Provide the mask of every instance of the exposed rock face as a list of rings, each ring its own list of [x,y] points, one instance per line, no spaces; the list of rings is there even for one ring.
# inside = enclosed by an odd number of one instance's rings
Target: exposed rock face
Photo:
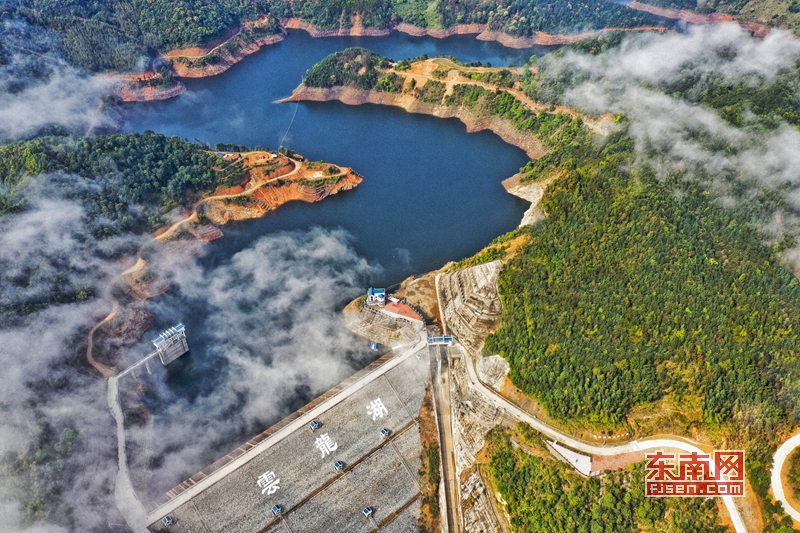
[[[547,153],[541,143],[535,136],[523,133],[506,120],[496,116],[479,118],[463,107],[448,106],[423,102],[414,97],[412,93],[402,94],[362,90],[350,87],[337,87],[325,89],[300,86],[293,92],[292,96],[280,102],[315,101],[340,101],[349,105],[358,105],[369,103],[401,107],[409,112],[432,115],[442,118],[457,118],[465,124],[469,133],[488,129],[498,135],[506,142],[522,149],[534,160]]]
[[[531,206],[526,211],[520,224],[520,227],[532,225],[546,218],[546,214],[541,207],[541,203],[546,187],[555,180],[558,176],[554,176],[545,180],[521,183],[522,174],[517,174],[502,182],[502,184],[507,192],[524,200],[531,202]]]
[[[369,36],[373,37],[389,35],[393,31],[392,29],[368,28],[364,28],[358,20],[352,26],[346,27],[331,28],[321,29],[306,21],[298,18],[289,18],[282,21],[282,25],[288,29],[299,29],[307,32],[313,37],[356,36]]]
[[[138,102],[166,100],[183,94],[187,89],[183,83],[177,82],[173,85],[166,88],[162,88],[146,86],[138,86],[134,83],[123,80],[115,87],[114,94],[124,102]]]
[[[310,203],[319,201],[331,195],[354,188],[362,182],[363,178],[355,172],[350,171],[337,181],[332,183],[324,183],[314,186],[305,185],[300,181],[289,181],[279,185],[266,185],[253,192],[249,197],[249,201],[244,205],[239,206],[227,203],[223,200],[217,200],[208,202],[203,205],[203,213],[213,224],[224,224],[230,221],[258,218],[290,201],[298,200]]]
[[[476,363],[476,369],[479,377],[484,383],[499,391],[502,389],[506,377],[510,370],[510,366],[507,361],[497,354],[492,356],[478,357]]]
[[[439,284],[447,327],[470,352],[476,354],[480,353],[485,338],[497,328],[502,309],[497,287],[498,275],[502,267],[502,261],[495,261],[440,275]]]
[[[199,78],[217,75],[224,72],[247,56],[256,52],[266,45],[277,43],[285,38],[285,33],[257,37],[253,42],[241,47],[236,48],[231,53],[227,48],[219,46],[202,54],[191,56],[180,50],[176,50],[165,55],[165,61],[172,60],[174,70],[177,76],[187,78]],[[214,63],[196,67],[193,63],[212,53],[216,54],[217,59]],[[182,58],[188,59],[188,64],[180,59]]]
[[[523,49],[538,45],[550,46],[571,44],[594,36],[600,33],[599,31],[567,35],[549,34],[542,32],[537,32],[531,37],[516,37],[505,33],[487,30],[479,34],[476,38],[482,41],[496,41],[508,48]]]
[[[456,473],[459,478],[467,470],[473,466],[476,461],[476,457],[486,444],[485,437],[488,431],[503,421],[502,414],[496,407],[485,401],[484,397],[469,386],[463,359],[459,358],[453,358],[450,368],[451,386],[451,400],[453,431],[455,438]]]
[[[487,488],[478,472],[473,472],[461,483],[460,490],[461,507],[463,519],[463,529],[468,533],[495,532],[503,532],[504,528],[494,509],[491,500],[492,494]]]
[[[475,23],[471,24],[460,24],[452,26],[448,28],[435,28],[429,27],[425,28],[419,27],[406,23],[400,23],[395,30],[414,36],[428,36],[436,38],[445,38],[458,35],[481,34],[486,32],[488,25]]]

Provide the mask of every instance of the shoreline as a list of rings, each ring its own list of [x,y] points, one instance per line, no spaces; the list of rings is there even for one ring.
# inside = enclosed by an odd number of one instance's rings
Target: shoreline
[[[535,46],[557,46],[571,44],[606,31],[666,31],[667,27],[653,26],[647,26],[628,28],[608,28],[573,34],[551,34],[544,32],[537,32],[531,37],[519,37],[502,32],[489,30],[488,24],[458,24],[447,28],[419,27],[404,22],[389,28],[365,28],[358,24],[348,27],[321,29],[306,21],[296,18],[289,18],[281,22],[285,29],[304,30],[315,38],[350,36],[371,37],[380,37],[389,35],[395,31],[416,37],[430,37],[438,39],[443,39],[458,35],[476,35],[476,39],[480,41],[495,41],[507,48],[518,49],[523,49]]]
[[[257,38],[252,42],[232,52],[221,53],[216,62],[195,68],[179,60],[183,58],[188,61],[201,59],[221,50],[225,44],[236,38],[245,26],[227,40],[208,49],[179,49],[158,55],[161,61],[172,64],[172,69],[177,80],[175,85],[164,89],[142,88],[132,87],[130,80],[142,75],[132,74],[111,75],[119,82],[113,93],[124,102],[144,102],[170,99],[184,93],[187,89],[180,79],[197,79],[215,76],[223,73],[246,57],[257,52],[263,47],[281,42],[290,34],[287,30],[303,30],[314,38],[337,37],[378,37],[387,36],[396,31],[416,37],[428,37],[442,39],[458,35],[475,35],[476,40],[488,42],[494,41],[507,48],[524,49],[536,46],[559,46],[572,44],[595,36],[606,31],[654,31],[665,32],[669,28],[657,26],[649,26],[629,28],[608,28],[575,34],[550,34],[537,31],[533,37],[517,37],[506,33],[488,30],[488,24],[460,24],[442,29],[431,27],[418,27],[404,22],[389,28],[364,28],[358,19],[350,28],[322,29],[300,18],[290,18],[281,20],[282,32]],[[192,52],[201,52],[200,54],[188,55]]]
[[[357,16],[352,26],[322,29],[307,21],[296,17],[280,19],[281,29],[279,33],[257,37],[254,41],[231,52],[224,46],[232,42],[253,23],[244,23],[226,39],[204,48],[185,48],[159,54],[158,60],[171,64],[175,77],[196,79],[215,76],[226,71],[234,65],[263,47],[281,42],[289,35],[288,30],[303,30],[313,38],[336,37],[382,37],[398,32],[417,37],[428,37],[442,39],[458,35],[475,35],[476,40],[488,42],[494,41],[507,48],[522,49],[538,46],[562,46],[576,43],[608,31],[643,32],[650,31],[666,32],[669,28],[664,26],[643,26],[628,28],[612,27],[572,34],[552,34],[536,31],[532,37],[521,37],[498,31],[489,30],[489,24],[458,24],[447,28],[419,27],[403,22],[387,28],[365,28]],[[700,14],[684,10],[666,9],[634,0],[625,7],[672,20],[678,20],[697,25],[734,22],[757,37],[765,37],[771,28],[759,23],[742,20],[731,15],[722,13]],[[169,99],[184,93],[187,89],[179,79],[174,86],[162,89],[132,87],[128,80],[139,75],[130,73],[113,75],[119,83],[113,94],[125,102],[143,102]],[[212,53],[217,54],[215,62],[196,67],[188,63],[207,57]]]
[[[136,87],[130,82],[120,80],[115,86],[113,94],[124,103],[147,102],[167,100],[179,96],[187,91],[187,87],[183,83],[179,81],[167,88],[148,87]]]
[[[634,0],[627,4],[628,9],[629,8],[672,20],[680,20],[692,24],[701,25],[719,23],[734,22],[738,23],[740,27],[752,33],[754,37],[764,37],[770,32],[771,28],[760,23],[740,19],[731,14],[714,12],[706,14],[700,14],[685,10],[679,10],[664,8]]]
[[[486,130],[492,131],[507,143],[523,150],[529,158],[537,159],[546,154],[545,148],[535,136],[526,135],[501,118],[494,116],[479,118],[463,107],[452,107],[422,102],[410,95],[364,90],[348,87],[337,87],[328,89],[312,88],[301,85],[293,91],[291,96],[274,102],[283,103],[306,101],[324,102],[329,101],[339,101],[347,105],[378,104],[399,107],[410,113],[431,115],[440,118],[457,118],[466,125],[468,133]]]
[[[170,62],[177,78],[201,78],[214,76],[222,73],[248,56],[258,51],[265,46],[275,44],[286,38],[287,32],[283,30],[279,33],[256,38],[253,42],[231,52],[224,51],[220,54],[218,62],[200,67],[195,67],[182,63],[179,59],[194,60],[203,58],[222,49],[223,45],[236,38],[238,34],[222,44],[199,56],[190,56],[181,54],[182,50],[175,50],[161,55],[160,58],[165,61]]]
[[[93,354],[96,343],[102,345],[104,337],[118,337],[113,331],[98,331],[116,317],[129,330],[127,334],[134,342],[138,342],[151,325],[147,320],[139,320],[135,326],[137,317],[125,313],[146,301],[161,295],[171,287],[171,279],[158,273],[160,269],[152,266],[165,258],[161,257],[154,262],[142,258],[144,247],[158,242],[172,261],[182,261],[197,253],[196,244],[209,242],[225,236],[220,227],[232,222],[262,217],[292,201],[316,203],[336,194],[354,189],[363,182],[363,177],[351,168],[330,163],[325,164],[338,169],[338,174],[328,177],[315,168],[316,163],[279,156],[284,164],[264,172],[263,167],[273,160],[268,152],[225,152],[233,160],[243,158],[249,173],[245,179],[246,188],[240,184],[224,189],[219,186],[212,190],[201,192],[190,213],[186,208],[180,217],[150,233],[151,239],[139,249],[135,257],[125,258],[136,262],[119,274],[120,285],[132,298],[127,302],[112,298],[112,312],[89,331],[85,360],[106,378],[115,375],[120,361],[107,357],[101,345],[102,361],[97,361]]]

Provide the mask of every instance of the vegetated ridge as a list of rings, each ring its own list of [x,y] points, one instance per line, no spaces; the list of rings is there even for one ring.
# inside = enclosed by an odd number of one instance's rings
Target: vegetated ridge
[[[748,478],[769,527],[781,523],[783,513],[768,501],[769,477],[767,467],[777,442],[790,431],[799,409],[784,392],[800,386],[796,347],[800,321],[800,281],[782,265],[782,252],[794,243],[787,239],[768,249],[752,224],[781,205],[780,196],[765,196],[750,203],[747,210],[727,210],[715,204],[703,184],[674,177],[662,182],[647,165],[634,164],[633,140],[627,136],[624,116],[614,118],[615,128],[602,128],[575,113],[557,112],[554,103],[571,84],[569,77],[549,74],[549,61],[517,71],[460,66],[445,58],[394,62],[358,48],[331,55],[313,67],[292,99],[341,99],[347,102],[387,103],[440,116],[468,115],[502,121],[521,137],[535,137],[542,149],[522,171],[521,181],[556,179],[547,187],[542,204],[548,221],[525,229],[528,241],[504,267],[498,284],[504,307],[499,329],[486,340],[486,354],[501,354],[511,365],[510,380],[540,403],[552,418],[584,424],[586,428],[623,427],[648,434],[669,426],[671,432],[709,441],[718,446],[748,450]],[[793,124],[796,102],[777,98],[774,88],[794,81],[796,69],[756,87],[689,78],[662,88],[667,93],[712,107],[734,126],[743,120],[726,92],[737,91],[744,106],[759,110],[754,119],[767,128],[776,127],[783,115]],[[595,53],[616,45],[606,37],[575,45]]]
[[[24,30],[0,35],[0,64],[9,64],[13,56],[62,58],[91,72],[120,72],[116,94],[123,101],[159,100],[172,97],[186,90],[175,77],[201,77],[219,74],[246,56],[285,37],[287,28],[301,28],[316,36],[341,35],[384,35],[396,30],[416,35],[443,37],[455,34],[480,34],[479,39],[501,41],[505,46],[526,47],[536,44],[561,44],[573,42],[605,28],[652,28],[664,26],[658,17],[603,0],[580,3],[514,0],[507,4],[474,0],[458,3],[436,2],[432,3],[368,2],[342,4],[328,0],[316,2],[208,0],[194,4],[172,0],[118,0],[103,3],[75,0],[66,4],[52,0],[17,0],[2,7],[3,17],[22,27],[27,23],[36,27],[40,33],[33,39]]]
[[[17,327],[54,307],[112,298],[110,314],[83,335],[68,342],[69,356],[58,380],[33,383],[43,403],[29,405],[33,418],[42,422],[28,426],[34,444],[29,449],[9,453],[0,458],[0,472],[7,476],[15,497],[21,502],[23,518],[29,522],[48,521],[69,527],[70,518],[60,497],[61,487],[75,476],[68,466],[72,450],[90,445],[70,426],[51,428],[37,412],[46,407],[48,397],[67,386],[86,386],[94,379],[87,370],[92,367],[105,378],[114,373],[121,353],[140,340],[152,321],[142,301],[168,290],[170,283],[158,261],[165,252],[173,262],[197,252],[197,241],[221,237],[221,231],[212,223],[258,217],[290,200],[316,201],[358,185],[363,178],[347,168],[323,162],[308,162],[288,149],[279,154],[233,145],[218,145],[217,150],[151,132],[88,137],[41,137],[0,147],[0,217],[22,216],[35,207],[41,193],[78,205],[89,234],[83,238],[86,255],[97,254],[104,260],[132,264],[118,279],[109,279],[105,272],[75,271],[85,258],[70,262],[59,256],[59,250],[22,270],[8,273],[0,279],[0,321],[5,329]],[[144,407],[130,411],[140,423],[149,416]]]
[[[529,128],[559,129],[573,127],[583,120],[579,114],[562,106],[541,105],[527,98],[515,84],[519,84],[523,76],[506,69],[461,66],[448,58],[424,59],[394,63],[362,48],[352,48],[333,54],[310,69],[304,81],[285,102],[309,100],[320,101],[337,100],[354,105],[369,103],[398,106],[410,112],[429,114],[444,118],[457,117],[467,125],[468,131],[491,130],[508,142],[523,149],[531,158],[538,158],[548,151],[547,142],[517,126],[523,123]],[[602,117],[598,119],[588,118],[594,128],[605,128],[611,117]],[[507,86],[504,91],[495,92],[495,86],[490,82],[500,80]]]
[[[645,0],[641,2],[634,0],[628,7],[668,18],[684,20],[693,23],[700,21],[723,21],[736,19],[745,28],[754,32],[757,36],[765,34],[771,26],[792,30],[797,34],[800,30],[800,3],[796,0],[712,0],[708,2],[698,2],[694,0]]]

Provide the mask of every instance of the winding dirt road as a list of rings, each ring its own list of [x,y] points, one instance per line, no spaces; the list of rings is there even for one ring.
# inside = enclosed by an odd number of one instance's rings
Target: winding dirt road
[[[453,88],[457,85],[477,85],[493,93],[499,86],[462,76],[461,73],[497,72],[501,70],[518,71],[518,69],[502,69],[491,67],[464,67],[446,58],[434,58],[413,63],[411,69],[406,71],[393,71],[402,76],[413,79],[416,87],[423,87],[427,81],[439,82],[445,85],[445,98],[453,93]],[[500,90],[507,92],[522,103],[530,110],[535,112],[544,111],[551,113],[562,114],[581,119],[591,130],[602,135],[607,135],[609,129],[613,124],[613,115],[607,114],[597,118],[590,117],[571,108],[561,105],[551,106],[536,102],[519,89],[518,84],[513,87],[501,87]],[[432,74],[440,67],[450,70],[445,78],[437,78]]]
[[[225,194],[206,197],[197,202],[194,207],[191,215],[175,223],[163,233],[154,239],[162,242],[171,236],[183,225],[190,222],[197,221],[197,213],[198,209],[203,203],[214,200],[219,200],[241,196],[246,196],[254,192],[260,188],[268,184],[288,177],[298,172],[302,167],[298,162],[289,160],[294,164],[294,169],[290,172],[263,182],[260,182],[239,193],[233,194]]]
[[[114,301],[112,311],[101,321],[94,326],[90,331],[88,335],[88,342],[86,354],[86,359],[104,378],[108,379],[114,375],[114,370],[110,367],[95,360],[93,356],[94,338],[95,332],[103,325],[111,320],[117,315],[119,308],[118,302]]]

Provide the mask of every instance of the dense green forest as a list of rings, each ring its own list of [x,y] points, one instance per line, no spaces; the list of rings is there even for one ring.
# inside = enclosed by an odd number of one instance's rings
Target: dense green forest
[[[514,83],[518,81],[522,81],[522,77],[517,75],[513,75],[510,71],[506,69],[496,71],[476,72],[469,73],[467,72],[461,72],[460,75],[475,80],[505,88],[513,87]]]
[[[567,533],[580,532],[637,533],[641,531],[656,531],[664,533],[725,533],[729,530],[721,523],[715,499],[685,498],[647,498],[644,494],[644,469],[641,463],[630,469],[609,472],[602,478],[583,478],[567,465],[552,458],[544,458],[527,452],[519,446],[513,446],[508,431],[496,430],[489,434],[489,471],[493,482],[507,504],[505,508],[510,516],[511,527],[519,533]],[[543,443],[538,443],[539,453],[546,454]]]
[[[704,419],[717,423],[758,410],[761,419],[752,423],[773,427],[793,406],[781,400],[781,390],[798,382],[796,345],[800,322],[800,283],[772,257],[774,250],[764,248],[760,236],[733,213],[710,205],[708,194],[697,188],[683,186],[680,202],[662,183],[646,173],[626,173],[621,168],[630,163],[628,143],[620,135],[601,150],[598,163],[569,170],[546,194],[543,206],[550,220],[532,230],[530,245],[508,264],[499,281],[504,307],[501,329],[487,340],[486,350],[503,355],[511,362],[513,382],[540,400],[553,416],[612,422],[621,419],[633,406],[658,399],[666,392],[704,396]]]
[[[742,79],[731,82],[720,76],[712,76],[688,75],[682,79],[671,84],[666,84],[661,88],[666,93],[693,103],[701,103],[716,109],[723,118],[735,126],[740,126],[754,122],[753,114],[760,125],[770,128],[776,128],[783,122],[800,127],[800,64],[796,64],[794,69],[786,69],[770,80],[760,79],[756,82],[752,79]]]
[[[309,87],[328,88],[338,86],[350,86],[367,90],[375,88],[382,74],[379,69],[384,69],[390,67],[390,60],[363,48],[352,47],[330,55],[310,68],[307,72],[303,83]],[[398,78],[391,78],[390,87]]]
[[[111,69],[120,70],[132,70],[143,57],[178,47],[203,45],[212,40],[226,35],[231,28],[237,27],[243,22],[257,19],[269,14],[269,2],[258,0],[114,0],[100,2],[89,0],[14,0],[5,7],[9,16],[21,17],[32,24],[52,30],[56,35],[67,58],[74,63],[94,71]]]
[[[371,0],[342,1],[338,0],[322,1],[299,0],[292,2],[285,0],[273,0],[271,10],[276,16],[283,17],[292,16],[304,19],[321,28],[329,28],[352,25],[354,16],[358,16],[365,27],[388,28],[402,22],[421,27],[447,28],[457,24],[488,24],[490,29],[522,37],[532,36],[535,32],[560,33],[572,33],[589,29],[665,25],[665,20],[645,13],[627,8],[623,5],[607,0],[588,0],[584,2],[568,2],[560,0],[465,0],[458,2],[425,2],[418,0],[389,0],[382,2]]]
[[[783,69],[775,76],[768,79],[761,75],[751,74],[735,79],[717,74],[700,72],[687,65],[680,79],[647,87],[694,104],[702,104],[717,110],[721,117],[736,127],[754,123],[766,128],[776,128],[782,121],[800,127],[800,63],[796,63],[793,68]],[[529,71],[525,74],[524,83],[526,94],[535,100],[544,103],[560,103],[564,92],[581,84],[589,79],[586,73],[573,68],[569,62],[562,61],[565,54],[572,52],[597,55],[620,46],[625,36],[625,32],[607,32],[599,36],[564,47],[537,60],[538,76]]]
[[[214,169],[215,165],[222,165],[224,161],[208,151],[206,147],[186,142],[176,137],[169,137],[151,132],[90,137],[42,137],[0,147],[0,214],[24,207],[25,197],[18,193],[20,185],[30,177],[45,173],[59,172],[77,175],[93,181],[97,186],[97,193],[88,198],[87,209],[113,221],[127,221],[121,226],[115,226],[114,232],[131,229],[129,208],[131,204],[144,204],[162,211],[186,202],[186,192],[210,189],[224,174]]]
[[[51,31],[67,59],[91,71],[115,70],[128,71],[143,65],[142,61],[174,48],[203,45],[225,36],[245,22],[267,17],[268,23],[260,28],[260,32],[275,33],[281,31],[277,20],[292,17],[301,18],[321,28],[350,27],[357,17],[364,27],[389,28],[403,22],[422,27],[444,28],[463,23],[488,24],[491,29],[522,37],[532,36],[535,32],[566,33],[609,27],[627,27],[664,25],[664,20],[608,0],[589,0],[577,3],[560,0],[466,0],[459,2],[423,2],[415,0],[319,0],[315,1],[261,0],[113,0],[101,2],[90,0],[14,0],[4,4],[1,9],[4,18],[17,18]],[[5,38],[0,34],[0,59]],[[246,30],[241,37],[253,39]]]

